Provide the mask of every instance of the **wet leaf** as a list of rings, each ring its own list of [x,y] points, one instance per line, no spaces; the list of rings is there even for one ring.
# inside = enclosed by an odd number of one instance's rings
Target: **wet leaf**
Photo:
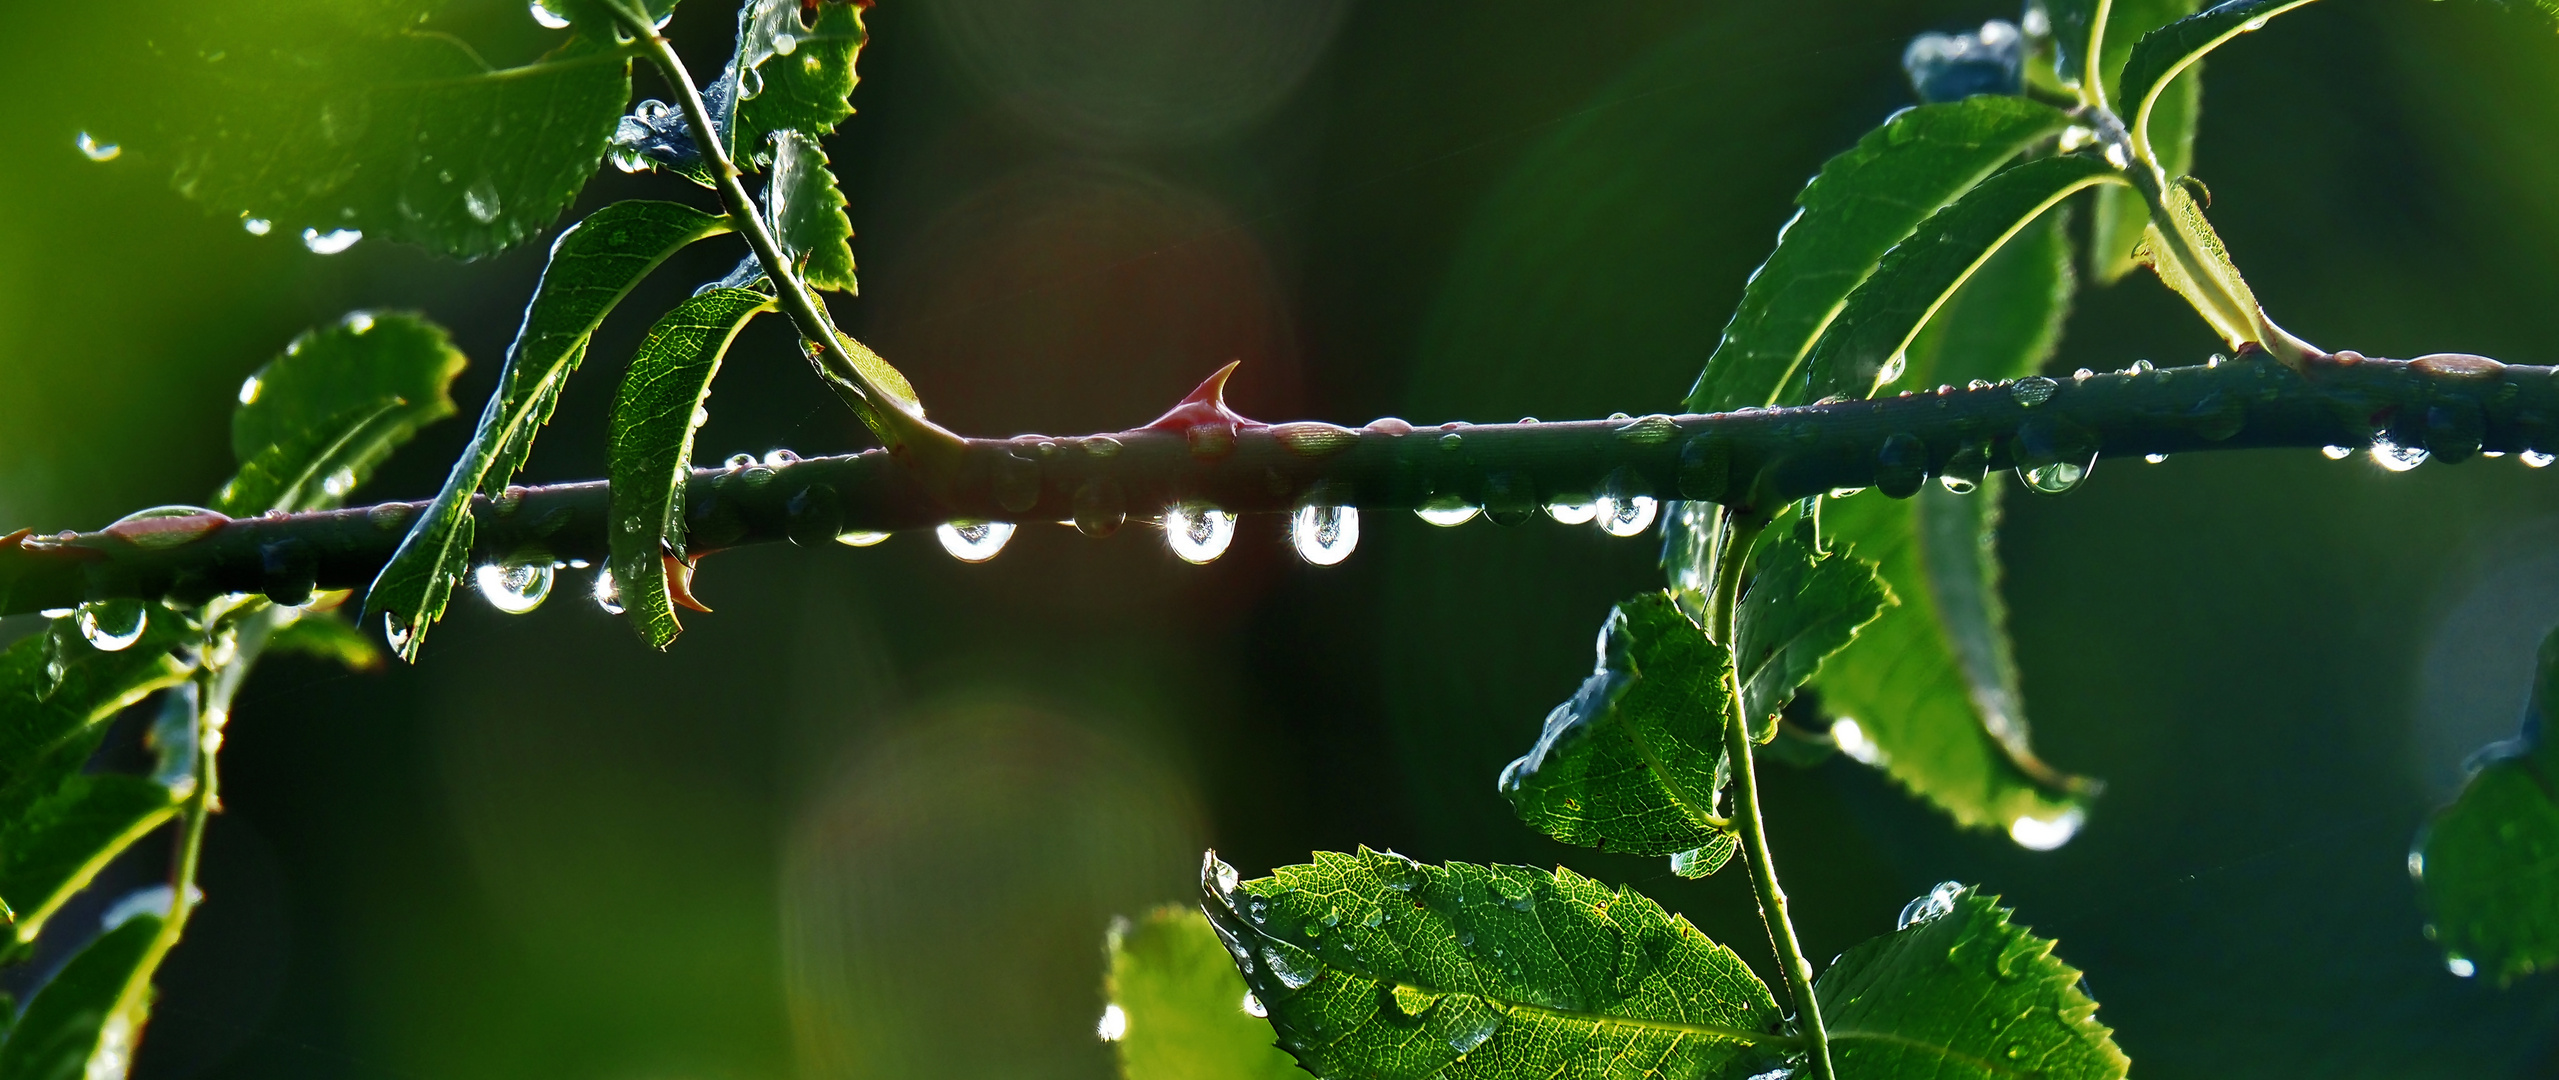
[[[268,639],[265,647],[268,654],[296,654],[334,662],[354,671],[369,671],[383,666],[385,659],[376,638],[363,632],[335,612],[305,611],[296,618],[279,626]]]
[[[154,691],[184,680],[193,670],[171,653],[173,648],[197,632],[182,615],[154,605],[141,638],[122,650],[109,652],[90,647],[70,625],[73,617],[58,618],[46,632],[26,636],[0,654],[0,822],[26,817],[32,805],[58,791],[64,780],[80,771],[104,733],[104,721]]]
[[[848,244],[854,232],[845,211],[846,202],[830,169],[825,153],[814,138],[795,130],[778,134],[772,180],[767,190],[767,214],[772,228],[787,257],[799,266],[804,280],[813,288],[857,292],[854,257]]]
[[[536,432],[548,420],[566,378],[584,356],[590,335],[625,294],[662,261],[688,244],[729,230],[727,220],[672,202],[628,201],[604,207],[560,235],[478,426],[432,504],[420,515],[366,594],[365,623],[389,617],[408,629],[395,651],[413,661],[433,622],[441,617],[455,582],[467,568],[474,532],[470,500],[475,493],[499,494],[526,458]]]
[[[447,389],[468,362],[442,328],[416,314],[358,312],[330,325],[303,333],[243,384],[233,419],[232,444],[241,470],[218,492],[214,508],[236,517],[270,510],[304,511],[336,507],[419,428],[456,411]]]
[[[2112,5],[2106,46],[2109,99],[2131,124],[2147,121],[2146,143],[2168,180],[2184,176],[2192,169],[2192,154],[2202,95],[2201,68],[2188,72],[2189,77],[2144,90],[2146,101],[2127,101],[2118,95],[2118,78],[2137,40],[2162,26],[2195,13],[2198,0],[2148,0],[2144,2],[2119,2]],[[2147,203],[2132,187],[2108,186],[2096,191],[2087,265],[2099,283],[2113,283],[2138,265],[2133,254],[2151,220]]]
[[[741,159],[758,166],[773,159],[774,149],[767,136],[793,130],[814,138],[823,137],[854,112],[848,98],[858,82],[857,61],[867,38],[860,5],[846,0],[822,0],[814,25],[801,23],[801,0],[752,0],[741,8],[738,43],[731,70],[740,73],[733,142]]]
[[[1967,826],[2007,827],[2019,819],[2056,822],[2077,813],[2093,783],[2055,774],[2031,750],[2008,634],[1995,543],[2003,476],[1991,475],[1969,496],[1924,482],[1915,498],[1894,500],[1873,489],[1846,499],[1825,499],[1821,521],[1826,532],[1875,564],[1896,600],[1825,665],[1817,679],[1826,712],[1853,720],[1861,740],[1851,748]],[[2031,225],[1970,279],[1908,350],[1909,380],[1917,385],[2030,375],[2057,345],[2073,289],[2071,256],[2060,214]]]
[[[1755,574],[1736,612],[1736,672],[1746,718],[1754,739],[1764,742],[1773,737],[1779,712],[1830,655],[1838,651],[1894,600],[1872,565],[1841,550],[1819,555],[1790,535],[1761,540],[1754,558]]]
[[[2195,12],[2198,0],[2055,0],[2038,0],[2047,8],[2052,29],[2055,72],[2066,85],[2083,86],[2095,12],[2101,8],[2107,12],[2105,32],[2099,46],[2100,66],[2106,102],[2127,118],[2131,117],[2119,88],[2128,61],[2140,38]]]
[[[1913,904],[1901,929],[1851,948],[1821,974],[1815,986],[1831,1039],[1833,1060],[1841,1077],[1925,1076],[1945,1080],[1998,1080],[2026,1075],[2057,1080],[2119,1080],[2131,1064],[2094,1016],[2098,1004],[2079,989],[2081,973],[2052,954],[2055,943],[2009,921],[2011,912],[1973,889],[1948,886]]]
[[[1274,1047],[1271,1025],[1246,1011],[1247,987],[1218,937],[1198,908],[1165,906],[1132,923],[1114,927],[1109,940],[1110,965],[1106,990],[1121,1030],[1115,1041],[1122,1080],[1283,1080],[1304,1076],[1290,1056]]]
[[[1628,887],[1611,888],[1571,871],[1457,863],[1432,867],[1363,848],[1356,854],[1317,852],[1311,865],[1281,867],[1267,878],[1238,883],[1233,870],[1210,855],[1202,872],[1206,912],[1271,1021],[1281,1046],[1314,1074],[1399,1080],[1537,1077],[1561,1080],[1642,1075],[1711,1076],[1772,1061],[1780,1015],[1767,987],[1730,951]]]
[[[1993,176],[1920,225],[1913,235],[1886,255],[1872,277],[1851,293],[1808,357],[1809,400],[1835,394],[1861,398],[1873,393],[1912,341],[1946,300],[2012,237],[2071,194],[2096,184],[2124,182],[2111,166],[2095,158],[2073,155],[2029,161]]]
[[[69,777],[55,791],[0,827],[0,893],[14,917],[11,927],[19,943],[34,941],[48,919],[71,895],[86,887],[97,873],[118,854],[172,816],[179,797],[168,787],[151,779],[119,774],[80,774]]]
[[[1925,217],[1960,196],[2030,144],[2061,131],[2070,121],[2061,111],[2022,98],[1988,95],[1904,110],[1829,162],[1796,199],[1801,211],[1781,232],[1776,250],[1753,275],[1719,345],[1687,400],[1689,410],[1707,412],[1776,403],[1792,386],[1801,361],[1846,298]]]
[[[2410,865],[2421,884],[2431,932],[2456,972],[2488,976],[2501,984],[2559,966],[2559,750],[2550,739],[2548,709],[2559,700],[2559,631],[2541,645],[2538,675],[2522,735],[2482,749],[2456,802],[2436,813],[2418,837]]]
[[[0,1047],[0,1076],[12,1080],[79,1080],[84,1077],[125,1077],[149,1011],[151,975],[165,952],[158,941],[164,920],[148,913],[136,915],[89,943],[35,993]]]
[[[669,593],[667,558],[686,559],[681,494],[689,476],[695,420],[730,342],[754,315],[773,308],[772,297],[754,290],[717,288],[692,297],[654,325],[640,346],[615,401],[610,431],[611,570],[634,629],[652,647],[664,649],[680,631]]]
[[[2185,70],[2221,44],[2263,25],[2265,20],[2308,4],[2313,0],[2235,0],[2160,26],[2144,35],[2129,48],[2114,105],[2137,141],[2147,139],[2155,148],[2169,132],[2159,127],[2169,85]]]
[[[461,39],[429,29],[407,5],[284,5],[214,4],[181,6],[158,63],[180,68],[182,107],[134,120],[129,149],[171,167],[176,189],[219,215],[261,219],[281,234],[325,236],[345,230],[467,258],[488,255],[531,239],[567,208],[596,169],[629,95],[632,48],[602,30],[576,30],[557,48],[528,64],[498,70]]]
[[[1504,770],[1498,785],[1524,822],[1563,842],[1637,855],[1671,855],[1718,843],[1730,834],[1717,809],[1727,770],[1722,731],[1729,694],[1729,654],[1675,607],[1669,593],[1656,591],[1626,601],[1613,609],[1598,639],[1598,665],[1573,697],[1548,713],[1538,744]]]

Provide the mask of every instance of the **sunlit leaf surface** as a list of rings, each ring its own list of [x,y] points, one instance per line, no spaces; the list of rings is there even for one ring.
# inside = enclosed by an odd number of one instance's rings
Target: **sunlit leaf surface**
[[[2457,801],[2436,813],[2418,838],[2409,867],[2421,883],[2430,918],[2429,933],[2446,952],[2448,964],[2457,975],[2485,975],[2501,983],[2559,966],[2559,751],[2550,738],[2548,709],[2559,700],[2559,632],[2541,645],[2540,667],[2523,734],[2482,750]]]
[[[1212,855],[1203,870],[1205,908],[1287,1051],[1319,1077],[1423,1078],[1574,1078],[1719,1075],[1772,1058],[1779,1012],[1768,990],[1733,953],[1628,887],[1611,888],[1569,871],[1451,863],[1441,868],[1362,848],[1357,854],[1318,852],[1312,865],[1284,867],[1247,883]]]
[[[845,210],[846,202],[828,165],[828,159],[816,139],[796,130],[778,134],[772,181],[767,193],[768,211],[776,237],[787,255],[798,265],[805,281],[815,288],[849,292],[857,290],[854,257],[849,245],[853,231]]]
[[[163,924],[159,915],[138,913],[88,944],[35,993],[0,1047],[0,1077],[57,1080],[122,1077],[126,1074],[151,1002],[147,981],[160,953],[154,946]]]
[[[1745,717],[1756,740],[1773,736],[1777,714],[1831,654],[1844,646],[1891,602],[1891,595],[1870,564],[1841,549],[1818,555],[1791,535],[1763,539],[1754,558],[1756,571],[1736,615],[1736,669]]]
[[[1116,1046],[1122,1080],[1279,1080],[1305,1076],[1289,1055],[1275,1048],[1270,1024],[1250,1010],[1259,1009],[1218,936],[1197,908],[1166,906],[1130,923],[1115,925],[1109,938],[1108,1006],[1098,1032]]]
[[[298,511],[335,507],[419,428],[456,411],[447,389],[468,362],[440,327],[415,314],[358,312],[326,327],[305,332],[242,384],[232,424],[232,443],[241,471],[219,491],[215,508],[237,517],[275,509]]]

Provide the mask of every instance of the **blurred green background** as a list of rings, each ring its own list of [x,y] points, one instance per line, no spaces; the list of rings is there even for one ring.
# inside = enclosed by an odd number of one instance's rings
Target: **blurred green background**
[[[1745,881],[1564,848],[1515,823],[1492,781],[1588,670],[1590,641],[1610,603],[1655,582],[1655,545],[1546,524],[1441,530],[1381,515],[1348,565],[1304,567],[1258,518],[1218,564],[1188,567],[1136,529],[1105,541],[1029,528],[991,565],[959,566],[919,535],[867,550],[741,550],[709,562],[695,588],[717,609],[661,656],[564,586],[541,612],[511,619],[464,597],[418,667],[356,677],[293,658],[263,666],[237,707],[199,921],[171,963],[138,1071],[144,1077],[1105,1077],[1111,1063],[1095,1037],[1107,918],[1188,896],[1204,845],[1251,873],[1363,842],[1425,858],[1560,863],[1641,887],[1769,971]],[[966,433],[1073,432],[1141,423],[1230,357],[1246,360],[1231,399],[1252,416],[1485,421],[1673,408],[1813,169],[1909,97],[1895,61],[1909,35],[2016,15],[1998,3],[1780,0],[1415,4],[1331,0],[891,0],[873,11],[856,117],[830,147],[851,199],[865,288],[839,315],[909,374],[940,420]],[[2559,978],[2499,990],[2444,973],[2403,870],[2408,838],[2476,745],[2512,733],[2534,644],[2559,615],[2559,485],[2506,459],[2397,475],[2299,450],[2108,465],[2067,499],[2013,496],[2003,547],[2027,698],[2046,759],[2111,783],[2079,839],[2051,854],[1965,833],[1854,762],[1767,771],[1774,844],[1810,950],[1824,957],[1890,927],[1905,900],[1948,878],[1998,891],[2081,968],[2142,1076],[2559,1077]],[[475,362],[457,396],[484,396],[541,262],[541,244],[468,266],[371,241],[326,258],[178,198],[147,154],[92,164],[72,144],[100,104],[152,103],[151,12],[123,5],[0,4],[0,64],[15,91],[0,144],[0,527],[93,527],[144,504],[198,501],[227,473],[227,414],[237,382],[300,329],[358,307],[419,308],[450,327]],[[2449,349],[2559,362],[2559,36],[2479,4],[2334,0],[2215,54],[2198,157],[2221,230],[2272,312],[2315,342],[2391,356]],[[701,438],[704,453],[855,450],[865,441],[767,319],[733,353]],[[534,481],[599,476],[610,387],[647,320],[737,257],[714,243],[663,269],[607,326],[531,465]],[[2057,369],[2200,361],[2212,340],[2154,281],[2083,293]],[[548,47],[521,5],[456,3],[436,20],[506,64]],[[434,430],[375,483],[375,496],[428,494],[464,432]],[[694,0],[672,26],[697,72],[725,57],[729,10]],[[607,173],[580,200],[705,196],[674,180]],[[128,884],[157,874],[154,851],[115,872]]]

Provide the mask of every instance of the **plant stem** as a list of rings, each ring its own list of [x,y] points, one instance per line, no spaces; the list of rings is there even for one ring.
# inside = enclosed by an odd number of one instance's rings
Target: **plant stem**
[[[923,467],[929,482],[945,477],[959,438],[902,407],[897,398],[880,388],[851,356],[828,315],[780,247],[742,183],[742,175],[708,113],[706,103],[679,56],[645,13],[629,7],[624,0],[613,0],[608,5],[627,30],[635,35],[680,99],[690,129],[708,164],[725,207],[737,231],[744,236],[775,288],[782,308],[805,340],[815,345],[818,373],[894,455]]]
[[[1791,921],[1766,841],[1753,761],[1754,744],[1741,708],[1737,674],[1728,666],[1725,676],[1729,690],[1724,720],[1724,740],[1735,792],[1735,820],[1763,920],[1796,1007],[1800,1039],[1816,1080],[1835,1080],[1827,1033],[1813,986],[1813,973]],[[1735,639],[1736,613],[1743,569],[1752,548],[1767,523],[1766,515],[1756,515],[1729,522],[1712,601],[1713,629],[1718,641],[1730,649]]]
[[[2298,372],[2265,360],[2049,380],[2023,396],[2008,386],[1726,414],[1530,424],[1342,427],[1245,423],[1204,443],[1181,431],[1150,428],[1081,437],[957,441],[948,483],[937,491],[886,452],[804,460],[774,468],[696,469],[686,491],[688,549],[705,552],[793,538],[820,543],[830,534],[924,529],[955,519],[1054,524],[1078,516],[1079,497],[1110,500],[1140,521],[1179,501],[1203,501],[1237,513],[1286,512],[1312,499],[1373,510],[1411,509],[1437,494],[1456,494],[1513,521],[1546,501],[1587,497],[1614,479],[1658,497],[1720,502],[1739,512],[1767,511],[1812,494],[1875,485],[1884,441],[1910,435],[1925,445],[1924,472],[1935,475],[1960,448],[1985,447],[1991,469],[2013,467],[2018,433],[2030,423],[2086,443],[2104,458],[2255,448],[2362,447],[2384,433],[2401,447],[2427,447],[2446,464],[2479,452],[2559,452],[2559,369],[2448,358],[2385,362],[2339,354]],[[139,543],[113,531],[0,538],[0,614],[27,613],[119,596],[201,603],[217,595],[266,591],[265,550],[289,540],[313,553],[320,589],[360,588],[372,580],[424,503],[398,503],[214,523],[185,543]],[[607,485],[591,482],[518,489],[475,505],[477,560],[606,558]]]

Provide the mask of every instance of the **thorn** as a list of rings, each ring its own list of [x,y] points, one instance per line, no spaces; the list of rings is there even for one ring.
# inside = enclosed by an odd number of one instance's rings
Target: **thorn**
[[[711,609],[694,597],[690,590],[694,567],[675,555],[662,552],[667,592],[673,602],[686,608],[703,613],[712,613]]]
[[[1236,359],[1213,373],[1177,405],[1155,420],[1134,431],[1181,432],[1188,438],[1194,455],[1204,458],[1220,457],[1232,450],[1236,433],[1241,430],[1267,428],[1267,424],[1245,417],[1228,407],[1223,400],[1223,391],[1228,380],[1242,363]]]

